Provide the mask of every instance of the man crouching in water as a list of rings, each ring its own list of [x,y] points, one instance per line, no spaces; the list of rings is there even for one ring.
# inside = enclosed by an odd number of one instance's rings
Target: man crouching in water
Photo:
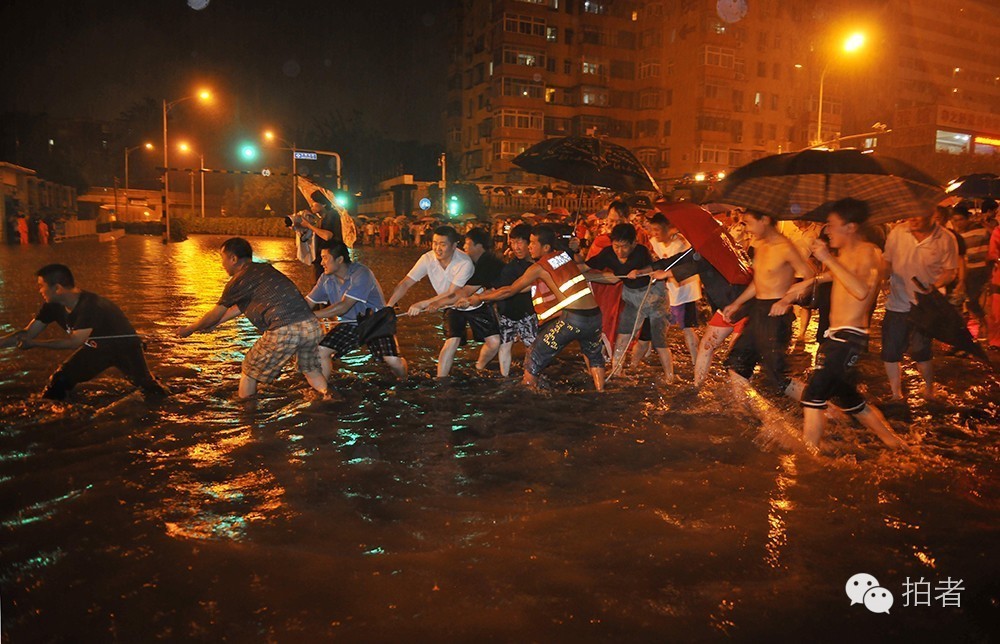
[[[861,356],[868,348],[870,318],[879,289],[881,273],[882,255],[877,246],[866,241],[861,234],[861,229],[870,214],[867,203],[849,197],[833,204],[826,227],[831,246],[840,250],[836,258],[822,240],[814,240],[811,244],[812,255],[830,270],[817,277],[817,281],[832,281],[830,325],[818,349],[816,364],[800,401],[804,410],[804,441],[817,448],[825,427],[827,402],[833,399],[842,410],[852,415],[891,448],[905,448],[906,444],[890,427],[878,409],[867,403],[856,387],[854,372]]]
[[[602,349],[601,334],[601,312],[585,278],[568,252],[557,246],[555,230],[544,224],[532,228],[528,251],[535,262],[513,284],[472,296],[458,303],[459,306],[475,306],[484,301],[501,300],[531,288],[532,301],[540,326],[537,338],[526,361],[523,383],[530,387],[537,387],[539,373],[548,366],[559,352],[573,340],[579,342],[597,390],[603,392],[605,380],[605,360]]]

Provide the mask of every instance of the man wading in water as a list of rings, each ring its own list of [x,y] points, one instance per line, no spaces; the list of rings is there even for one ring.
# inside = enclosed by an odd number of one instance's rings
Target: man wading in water
[[[504,300],[529,288],[532,292],[532,301],[541,326],[537,338],[527,359],[522,383],[537,388],[539,375],[563,348],[575,339],[579,342],[597,390],[604,391],[605,369],[601,338],[601,312],[584,276],[569,253],[556,247],[556,234],[550,226],[540,225],[532,229],[529,245],[530,256],[537,261],[512,284],[458,301],[458,306],[475,306],[485,301]]]
[[[818,349],[815,369],[811,375],[801,400],[804,411],[804,438],[807,444],[817,448],[825,427],[827,402],[833,398],[839,407],[870,429],[889,447],[900,448],[907,446],[892,430],[877,408],[868,404],[857,390],[854,377],[857,363],[868,347],[870,319],[881,281],[882,255],[877,246],[866,241],[859,232],[870,214],[866,202],[848,198],[833,203],[826,228],[832,247],[838,249],[839,255],[835,257],[823,241],[816,239],[811,242],[812,255],[830,271],[795,287],[802,292],[808,289],[808,282],[832,281],[830,325]]]
[[[229,238],[222,244],[220,254],[222,266],[230,277],[216,306],[195,323],[175,330],[178,337],[185,338],[199,331],[211,331],[219,324],[244,314],[262,334],[244,358],[238,392],[239,398],[249,398],[256,394],[258,382],[270,383],[276,379],[287,362],[296,356],[298,369],[314,389],[325,396],[329,395],[319,356],[318,344],[323,337],[322,327],[304,298],[290,279],[269,264],[252,262],[252,246],[244,238]]]
[[[76,287],[73,275],[67,265],[49,264],[36,272],[38,286],[45,303],[26,328],[0,339],[0,348],[16,346],[22,348],[77,349],[52,376],[43,394],[45,398],[63,400],[76,385],[94,378],[110,367],[118,368],[127,379],[148,394],[163,395],[167,393],[149,372],[143,353],[142,343],[131,324],[118,306],[103,297]],[[34,339],[51,323],[56,323],[68,333],[68,337],[56,340],[40,341]]]
[[[797,271],[807,279],[814,277],[815,273],[791,242],[777,231],[774,220],[770,215],[747,212],[744,218],[749,232],[754,236],[753,281],[737,299],[723,309],[724,318],[729,321],[744,303],[751,302],[747,329],[733,344],[726,362],[734,386],[746,383],[752,375],[757,364],[761,363],[770,384],[780,392],[796,400],[801,396],[800,385],[793,382],[788,376],[785,354],[791,339],[792,315],[789,310],[800,290],[789,291]]]

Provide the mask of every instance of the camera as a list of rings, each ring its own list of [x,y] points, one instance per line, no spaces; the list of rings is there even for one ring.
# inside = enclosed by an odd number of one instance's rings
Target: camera
[[[314,225],[318,225],[318,219],[310,211],[300,211],[298,212],[284,217],[284,223],[286,227],[301,227],[307,218]]]

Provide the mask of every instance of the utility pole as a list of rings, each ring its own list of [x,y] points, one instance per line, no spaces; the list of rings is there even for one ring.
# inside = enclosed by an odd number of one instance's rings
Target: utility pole
[[[441,168],[441,177],[440,184],[442,199],[442,213],[447,219],[448,215],[446,177],[446,153],[441,153],[439,157],[438,163]]]

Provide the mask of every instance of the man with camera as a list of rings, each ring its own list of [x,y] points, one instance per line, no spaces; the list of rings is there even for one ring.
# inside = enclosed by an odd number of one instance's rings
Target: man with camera
[[[333,208],[332,204],[322,192],[316,190],[310,196],[312,203],[310,211],[297,213],[285,218],[286,225],[293,228],[297,234],[300,243],[309,243],[311,260],[314,271],[314,278],[318,279],[323,273],[321,251],[325,248],[331,248],[334,243],[343,240],[339,213]],[[311,239],[305,238],[304,233],[311,235]]]

